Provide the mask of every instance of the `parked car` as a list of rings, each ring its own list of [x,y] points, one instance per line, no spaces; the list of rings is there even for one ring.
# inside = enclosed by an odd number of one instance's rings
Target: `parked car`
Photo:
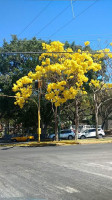
[[[91,128],[95,128],[95,125],[89,125],[83,124],[79,124],[78,129],[79,133],[80,132],[87,130]],[[75,125],[71,125],[70,128],[71,129],[75,132],[76,125],[75,127]],[[101,125],[98,125],[98,128],[101,128]]]
[[[5,135],[4,136],[0,138],[0,143],[7,143],[11,141],[11,139],[12,135],[7,135],[9,134]]]
[[[96,129],[94,128],[90,128],[90,129],[82,131],[83,132],[78,133],[78,137],[79,139],[92,138],[96,137]],[[98,133],[100,138],[104,137],[105,135],[104,131],[100,128],[98,128]]]
[[[34,136],[30,135],[25,135],[27,136],[21,135],[17,136],[13,137],[12,136],[11,141],[16,142],[24,142],[34,140]]]
[[[70,129],[64,129],[66,130],[61,130],[60,135],[59,133],[59,138],[62,139],[67,139],[71,140],[75,137],[75,133]],[[49,139],[54,140],[55,140],[55,134],[53,133],[54,134],[50,134],[48,137]]]

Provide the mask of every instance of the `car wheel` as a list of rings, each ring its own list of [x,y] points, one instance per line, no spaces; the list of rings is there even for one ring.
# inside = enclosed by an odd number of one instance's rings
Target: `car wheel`
[[[70,140],[74,139],[73,138],[73,136],[69,135],[68,138]]]
[[[99,134],[99,138],[103,138],[103,135],[101,134]]]
[[[29,140],[31,139],[27,139],[27,142],[31,141]]]
[[[87,138],[83,135],[79,138],[83,139]]]
[[[11,141],[16,142],[18,141],[15,139]]]

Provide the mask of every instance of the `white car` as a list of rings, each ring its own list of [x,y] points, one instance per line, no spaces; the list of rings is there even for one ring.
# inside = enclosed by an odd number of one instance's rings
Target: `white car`
[[[96,137],[96,129],[94,128],[90,128],[90,129],[82,131],[83,132],[78,133],[78,137],[79,139],[92,138]],[[98,128],[98,133],[100,138],[104,137],[105,135],[104,131],[100,128]]]
[[[59,138],[62,139],[67,139],[71,140],[75,137],[75,133],[70,129],[64,129],[66,130],[61,130],[60,135],[59,133]],[[54,140],[55,140],[55,134],[50,134],[48,137],[49,139]]]

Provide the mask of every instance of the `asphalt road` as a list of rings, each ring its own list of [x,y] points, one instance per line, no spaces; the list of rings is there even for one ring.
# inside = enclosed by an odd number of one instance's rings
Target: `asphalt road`
[[[0,199],[15,200],[41,199],[50,200],[112,200],[112,144],[95,144],[91,145],[81,145],[67,146],[45,147],[16,147],[12,148],[4,147],[0,147]]]

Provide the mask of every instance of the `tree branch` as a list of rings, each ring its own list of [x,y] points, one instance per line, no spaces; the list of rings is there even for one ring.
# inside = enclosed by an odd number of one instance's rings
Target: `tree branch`
[[[112,100],[112,98],[110,98],[102,102],[98,105],[98,110],[102,104],[108,102],[106,101]]]

